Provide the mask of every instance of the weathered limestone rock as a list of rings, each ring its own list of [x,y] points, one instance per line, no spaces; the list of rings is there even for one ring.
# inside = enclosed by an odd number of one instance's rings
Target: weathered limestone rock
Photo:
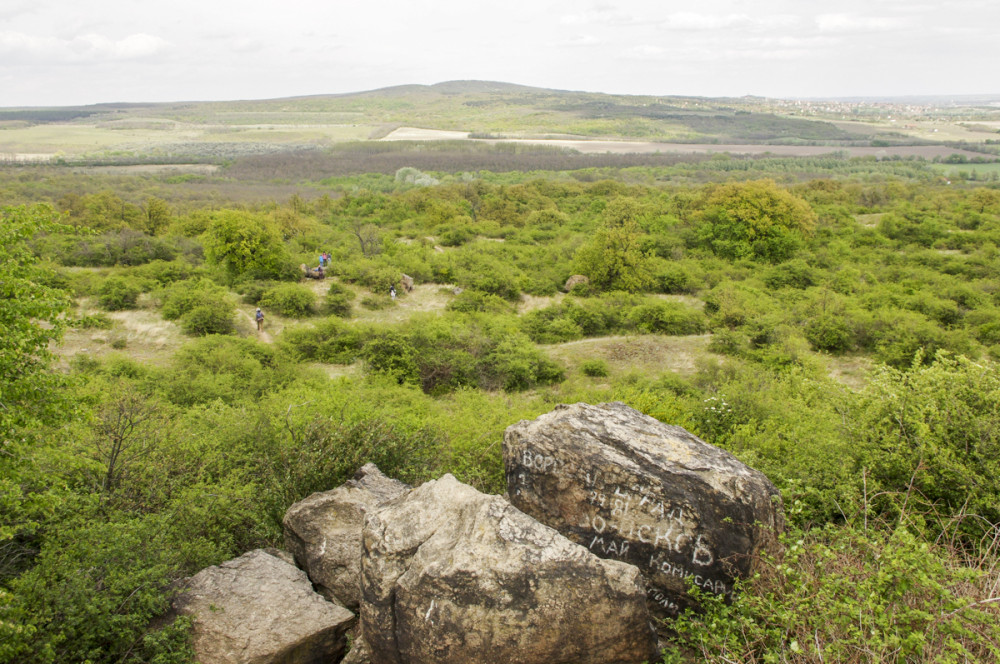
[[[651,659],[655,645],[641,577],[636,567],[599,558],[517,510],[501,497],[484,495],[446,474],[369,513],[365,522],[362,573],[361,627],[374,664],[405,662],[505,664],[602,664],[636,662]]]
[[[321,593],[329,599],[332,595],[351,610],[357,610],[360,597],[359,589],[362,530],[365,512],[410,490],[408,485],[387,477],[373,464],[367,464],[358,470],[353,479],[333,490],[314,494],[290,507],[283,520],[285,545]]]
[[[646,578],[651,609],[658,617],[673,616],[690,603],[687,588],[689,578],[704,591],[730,595],[734,578],[748,573],[752,553],[773,546],[783,523],[778,491],[763,474],[746,466],[728,453],[705,443],[680,427],[664,424],[619,402],[596,405],[583,404],[563,405],[533,421],[522,421],[506,429],[503,452],[510,503],[600,556],[637,564]]]
[[[346,641],[345,634],[354,622],[354,614],[342,606],[329,602],[314,592],[305,572],[261,550],[256,550],[217,566],[209,567],[187,580],[184,590],[174,601],[173,609],[179,614],[194,616],[193,641],[197,661],[201,664],[317,664],[336,661],[342,656]]]
[[[589,278],[584,275],[573,275],[569,277],[565,283],[563,291],[570,292],[575,285],[582,284],[589,284]]]

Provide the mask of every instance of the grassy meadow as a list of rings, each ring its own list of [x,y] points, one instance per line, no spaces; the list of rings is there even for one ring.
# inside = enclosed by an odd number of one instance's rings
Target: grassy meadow
[[[989,142],[971,146],[983,164],[893,157],[587,154],[535,145],[365,140],[399,126],[524,135],[574,134],[617,138],[780,141],[873,141],[822,119],[794,117],[787,107],[758,100],[642,99],[456,84],[339,97],[102,109],[57,124],[10,118],[0,131],[0,152],[60,150],[94,160],[0,166],[0,373],[0,662],[190,662],[189,622],[163,620],[175,580],[259,546],[282,546],[281,517],[291,503],[341,483],[366,461],[411,484],[449,473],[485,492],[504,492],[501,445],[504,428],[563,403],[617,401],[692,432],[768,475],[782,493],[788,524],[780,554],[761,558],[733,601],[704,595],[701,610],[678,618],[662,662],[982,662],[1000,659],[1000,193]],[[990,122],[980,108],[942,115],[941,122]],[[302,278],[326,251],[332,258],[323,281]],[[266,313],[262,332],[252,319],[258,305]]]

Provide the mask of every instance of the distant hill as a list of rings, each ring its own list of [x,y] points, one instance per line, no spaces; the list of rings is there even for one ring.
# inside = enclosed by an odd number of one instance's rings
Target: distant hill
[[[819,146],[833,150],[853,147],[987,143],[1000,122],[1000,109],[981,104],[992,97],[976,98],[966,110],[954,101],[936,117],[902,103],[887,114],[883,106],[845,101],[778,100],[759,97],[725,98],[623,95],[550,89],[493,81],[459,80],[427,85],[403,85],[351,93],[314,95],[276,99],[157,103],[111,103],[62,108],[0,109],[0,153],[9,160],[59,154],[70,158],[180,161],[188,157],[215,162],[248,155],[328,148],[339,143],[380,140],[401,126],[452,132],[462,137],[509,140],[635,141],[649,144],[702,143],[723,145]],[[67,125],[66,131],[30,132],[31,125]],[[910,105],[923,98],[905,98]],[[948,127],[937,122],[946,117]]]

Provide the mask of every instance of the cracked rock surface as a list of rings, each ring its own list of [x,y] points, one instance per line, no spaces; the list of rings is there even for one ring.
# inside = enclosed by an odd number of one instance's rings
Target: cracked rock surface
[[[201,664],[317,664],[339,661],[346,644],[346,632],[354,623],[354,614],[341,605],[329,602],[315,592],[305,573],[294,566],[262,550],[254,550],[240,557],[203,570],[186,581],[182,593],[174,600],[175,612],[193,617],[193,642],[197,661]]]
[[[373,664],[396,662],[515,664],[599,664],[643,662],[654,656],[655,639],[645,601],[645,589],[638,571],[633,565],[601,559],[514,508],[503,497],[485,495],[447,475],[425,484],[369,513],[365,522],[362,564],[361,627]]]
[[[369,463],[358,470],[353,479],[330,491],[315,493],[287,509],[283,522],[285,546],[321,593],[328,598],[334,597],[350,609],[357,610],[360,597],[359,585],[362,529],[365,514],[371,509],[408,491],[410,487],[404,483],[386,476],[373,464]]]

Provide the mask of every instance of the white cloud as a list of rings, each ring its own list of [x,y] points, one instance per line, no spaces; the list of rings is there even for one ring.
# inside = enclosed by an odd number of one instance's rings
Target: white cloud
[[[903,19],[887,17],[861,16],[854,14],[824,14],[816,17],[816,24],[821,32],[844,33],[871,32],[883,32],[895,30],[903,27],[907,24]]]
[[[555,46],[566,47],[587,47],[599,45],[604,43],[604,41],[592,35],[582,34],[556,43]]]
[[[91,33],[74,38],[69,42],[69,46],[72,51],[86,58],[105,60],[129,60],[147,57],[155,54],[165,49],[169,45],[166,41],[158,37],[142,33],[130,35],[120,40],[115,41],[105,36]]]
[[[688,12],[681,12],[669,15],[663,23],[668,28],[680,30],[716,30],[726,28],[750,25],[753,21],[750,16],[743,14],[713,15]]]
[[[628,49],[625,54],[628,58],[643,60],[660,60],[665,59],[670,56],[670,50],[662,47],[646,44],[642,44]]]
[[[598,7],[592,10],[576,14],[564,15],[559,18],[560,23],[573,26],[582,25],[630,25],[644,22],[634,16],[619,12],[609,7]]]
[[[740,13],[720,14],[704,14],[692,12],[680,12],[669,15],[658,24],[667,29],[690,31],[712,31],[732,28],[749,29],[779,30],[793,27],[799,23],[798,17],[786,14],[764,15],[759,16]]]
[[[90,33],[67,39],[47,36],[43,37],[16,32],[0,32],[0,53],[3,57],[22,62],[75,63],[82,62],[136,60],[148,57],[163,51],[169,47],[169,42],[159,37],[143,33],[133,34],[119,40],[114,40],[103,35]]]

